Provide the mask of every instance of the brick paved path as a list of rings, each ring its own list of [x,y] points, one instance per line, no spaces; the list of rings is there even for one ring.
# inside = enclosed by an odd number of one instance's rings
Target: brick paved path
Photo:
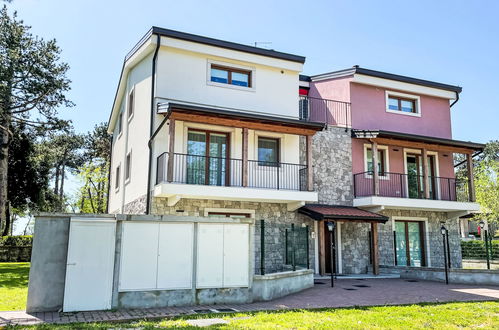
[[[121,321],[148,318],[162,318],[183,315],[194,314],[194,309],[210,309],[231,308],[241,311],[273,310],[311,308],[336,307],[407,304],[411,303],[486,300],[499,300],[499,286],[482,286],[450,284],[446,285],[442,283],[425,281],[411,282],[401,279],[367,279],[363,280],[347,279],[342,279],[335,282],[336,286],[331,289],[329,280],[316,280],[325,284],[317,284],[312,288],[272,301],[238,305],[213,305],[207,306],[173,307],[111,311],[103,311],[68,313],[38,313],[28,314],[24,312],[0,312],[0,326],[8,324],[36,324],[45,322],[50,323],[88,322],[105,321]]]

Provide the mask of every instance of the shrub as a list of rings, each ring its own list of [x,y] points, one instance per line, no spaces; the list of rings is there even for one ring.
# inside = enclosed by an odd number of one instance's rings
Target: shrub
[[[6,236],[0,237],[0,262],[23,262],[30,261],[31,257],[32,243],[32,235],[26,235],[24,236]]]
[[[475,240],[471,241],[462,241],[461,243],[462,255],[463,259],[486,259],[485,241],[480,240]],[[499,241],[492,241],[489,245],[489,257],[492,259],[499,259]]]

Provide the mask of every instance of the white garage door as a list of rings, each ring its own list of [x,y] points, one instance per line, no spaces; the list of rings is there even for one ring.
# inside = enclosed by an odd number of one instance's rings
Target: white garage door
[[[63,309],[66,312],[74,311],[103,310],[111,308],[113,273],[114,266],[115,234],[116,222],[113,220],[99,220],[77,219],[73,218],[70,223],[70,227],[67,262],[65,286]]]

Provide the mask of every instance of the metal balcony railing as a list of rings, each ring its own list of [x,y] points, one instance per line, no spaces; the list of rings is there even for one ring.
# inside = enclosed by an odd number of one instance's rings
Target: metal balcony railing
[[[249,160],[247,162],[247,167],[243,166],[243,160],[230,158],[174,153],[173,157],[169,157],[169,153],[165,152],[157,158],[157,169],[156,184],[166,182],[188,184],[241,187],[260,188],[284,190],[288,190],[307,191],[307,184],[306,165]],[[244,185],[244,176],[246,176],[247,185]],[[169,158],[173,163],[168,167]],[[171,173],[168,172],[170,168]]]
[[[320,122],[335,126],[350,128],[351,126],[351,104],[347,102],[304,96],[300,96],[299,103],[299,116],[301,120],[316,122]]]
[[[354,191],[355,197],[363,197],[374,196],[421,199],[425,199],[424,186],[424,177],[420,175],[412,175],[401,173],[393,173],[389,172],[379,173],[379,185],[378,187],[379,193],[375,195],[374,186],[373,171],[368,171],[354,174]],[[440,200],[466,202],[470,202],[469,187],[469,181],[465,180],[453,178],[429,176],[429,198],[433,200]]]

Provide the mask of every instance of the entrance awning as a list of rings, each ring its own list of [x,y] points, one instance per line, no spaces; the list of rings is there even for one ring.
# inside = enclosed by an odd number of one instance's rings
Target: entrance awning
[[[389,218],[385,216],[372,212],[349,206],[314,204],[307,204],[299,209],[298,212],[306,215],[315,220],[342,220],[347,221],[370,222],[386,223]]]

